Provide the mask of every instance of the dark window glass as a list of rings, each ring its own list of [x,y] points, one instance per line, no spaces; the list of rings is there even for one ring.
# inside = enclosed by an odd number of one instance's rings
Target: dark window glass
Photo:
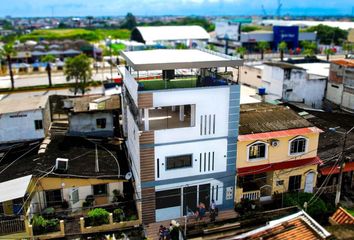
[[[60,189],[56,189],[58,190],[53,190],[45,191],[45,192],[47,207],[59,205],[62,203],[62,193]]]
[[[99,184],[97,185],[93,185],[93,195],[107,195],[107,184]]]
[[[190,154],[188,155],[183,155],[170,157],[166,157],[166,168],[167,170],[172,169],[188,167],[191,167],[192,165],[192,155]]]
[[[96,124],[97,128],[101,128],[102,129],[106,128],[106,119],[104,118],[99,118],[101,119],[96,119]]]
[[[156,209],[168,208],[172,207],[181,206],[181,189],[173,189],[171,190],[159,191],[155,193],[156,199]]]
[[[249,147],[249,159],[265,158],[266,146],[266,144],[262,143],[256,143],[258,144],[253,144],[253,145]]]
[[[301,187],[301,175],[295,175],[297,176],[292,176],[289,178],[289,182],[288,191],[295,191],[300,189]]]
[[[43,125],[42,120],[36,120],[34,121],[35,127],[35,129],[38,130],[43,129]]]
[[[290,154],[304,153],[306,148],[306,141],[308,141],[304,138],[300,138],[293,140],[291,143],[290,150]]]

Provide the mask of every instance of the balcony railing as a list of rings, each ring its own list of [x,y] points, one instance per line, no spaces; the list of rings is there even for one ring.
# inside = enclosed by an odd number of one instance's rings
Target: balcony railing
[[[261,191],[260,190],[256,190],[254,191],[244,192],[242,193],[242,197],[243,199],[256,200],[260,199],[261,193]]]

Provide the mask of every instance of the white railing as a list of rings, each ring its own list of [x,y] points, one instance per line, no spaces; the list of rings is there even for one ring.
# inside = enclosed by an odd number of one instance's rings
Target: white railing
[[[242,198],[245,199],[254,200],[258,200],[260,197],[260,190],[254,190],[256,191],[243,192],[242,194]]]

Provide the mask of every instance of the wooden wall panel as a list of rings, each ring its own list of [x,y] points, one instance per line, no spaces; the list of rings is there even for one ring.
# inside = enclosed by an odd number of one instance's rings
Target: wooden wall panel
[[[143,144],[154,144],[154,131],[145,131],[143,132],[142,132],[139,138],[140,145]]]
[[[155,179],[155,167],[154,163],[155,159],[154,149],[153,147],[151,148],[144,148],[140,149],[140,169],[141,181],[143,182],[154,181]]]
[[[152,108],[153,106],[153,93],[139,93],[138,96],[138,108]]]
[[[156,206],[155,192],[155,188],[153,187],[151,188],[143,188],[142,191],[142,220],[143,224],[148,224],[152,223],[156,221],[155,210]]]

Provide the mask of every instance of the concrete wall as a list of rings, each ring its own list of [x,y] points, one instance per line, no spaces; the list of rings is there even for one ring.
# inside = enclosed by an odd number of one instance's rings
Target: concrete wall
[[[94,112],[90,113],[73,113],[69,115],[69,134],[72,135],[92,135],[105,137],[108,136],[113,136],[114,131],[113,114],[110,112]],[[106,127],[104,128],[98,128],[96,122],[96,120],[101,118],[105,118],[106,120]]]
[[[240,79],[239,79],[241,83],[248,85],[255,88],[259,88],[262,87],[262,70],[258,68],[252,66],[248,66],[246,65],[241,67],[240,68]],[[234,73],[234,75],[236,74],[238,73]]]
[[[278,163],[283,162],[287,160],[297,160],[307,158],[316,157],[317,153],[319,134],[317,133],[312,133],[310,134],[300,135],[308,139],[308,142],[306,154],[299,156],[294,157],[294,156],[289,155],[289,141],[296,137],[296,135],[288,137],[276,138],[280,141],[277,147],[272,147],[270,144],[270,139],[260,139],[258,140],[269,144],[268,147],[268,154],[266,159],[262,160],[253,160],[249,161],[247,156],[248,152],[247,146],[257,141],[238,141],[237,148],[237,160],[236,162],[237,168],[249,167],[254,166],[267,164],[272,163]]]
[[[354,86],[352,89],[348,88],[344,88],[341,106],[343,109],[352,112],[354,112]]]
[[[281,99],[282,97],[283,91],[284,71],[283,69],[276,67],[265,65],[263,70],[262,79],[262,86],[266,88],[266,93],[269,94],[275,95]]]
[[[0,121],[0,143],[31,140],[43,138],[45,137],[45,133],[44,129],[36,130],[34,120],[43,120],[43,109],[38,109],[36,110],[24,111],[15,113],[11,113],[1,114]],[[43,123],[43,127],[45,126]]]
[[[338,105],[340,105],[342,101],[343,88],[343,84],[339,84],[331,82],[328,82],[327,85],[326,99]]]

